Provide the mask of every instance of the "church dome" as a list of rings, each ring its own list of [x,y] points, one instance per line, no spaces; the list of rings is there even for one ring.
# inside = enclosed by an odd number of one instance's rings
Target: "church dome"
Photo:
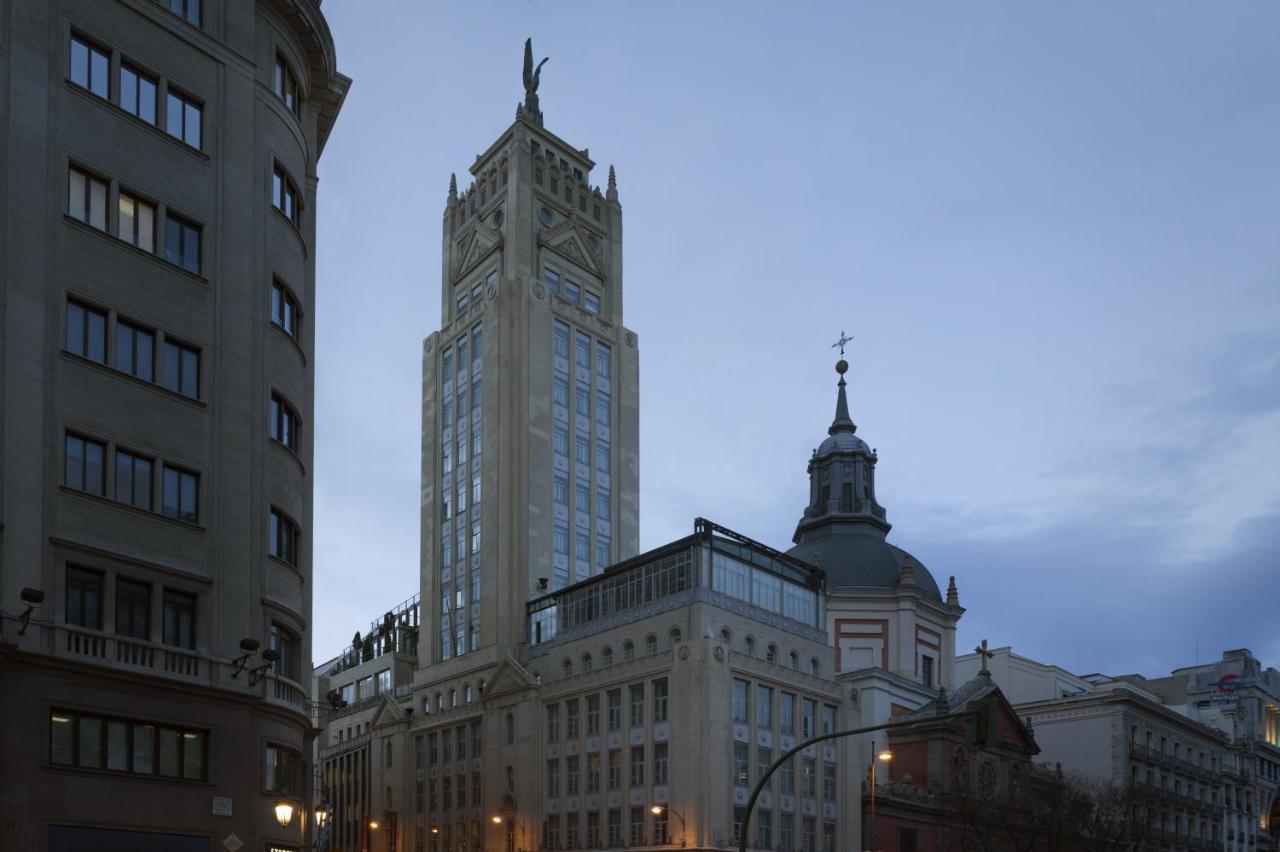
[[[827,436],[809,460],[810,501],[797,525],[789,555],[824,569],[828,589],[850,588],[896,590],[912,587],[932,600],[943,601],[937,582],[928,570],[905,551],[885,541],[891,526],[875,494],[875,469],[878,455],[856,434],[857,428],[849,414],[845,376],[849,366],[842,357],[835,367],[839,376],[836,411]]]
[[[925,566],[903,549],[887,542],[881,533],[874,529],[842,529],[833,525],[823,530],[808,531],[801,542],[787,551],[788,555],[810,564],[820,565],[826,576],[826,584],[829,592],[848,588],[898,590],[902,584],[904,562],[910,563],[913,585],[930,598],[941,603],[942,597],[938,584]]]

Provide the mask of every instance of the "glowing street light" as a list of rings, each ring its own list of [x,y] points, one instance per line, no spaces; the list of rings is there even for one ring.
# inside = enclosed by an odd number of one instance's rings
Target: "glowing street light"
[[[274,805],[275,818],[279,825],[286,828],[292,821],[294,809],[294,805],[290,802],[282,800]]]

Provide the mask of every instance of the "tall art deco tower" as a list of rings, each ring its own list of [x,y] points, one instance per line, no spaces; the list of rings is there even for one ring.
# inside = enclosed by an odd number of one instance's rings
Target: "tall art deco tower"
[[[594,165],[586,149],[578,149],[545,128],[536,93],[539,73],[526,43],[525,97],[512,124],[471,165],[472,183],[461,193],[452,177],[442,220],[441,329],[425,339],[423,351],[421,579],[423,622],[418,659],[425,665],[451,662],[431,672],[432,678],[497,662],[525,640],[525,602],[532,597],[599,574],[604,567],[638,552],[638,338],[623,325],[622,216],[612,167],[605,192],[590,183]]]

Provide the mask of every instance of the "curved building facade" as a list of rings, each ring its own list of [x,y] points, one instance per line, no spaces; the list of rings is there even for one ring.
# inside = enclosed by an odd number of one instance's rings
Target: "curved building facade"
[[[333,41],[317,0],[14,0],[0,19],[0,165],[5,203],[0,214],[0,608],[0,848],[29,850],[120,849],[172,850],[301,849],[311,834],[310,693],[311,545],[316,165],[351,81],[337,71]]]

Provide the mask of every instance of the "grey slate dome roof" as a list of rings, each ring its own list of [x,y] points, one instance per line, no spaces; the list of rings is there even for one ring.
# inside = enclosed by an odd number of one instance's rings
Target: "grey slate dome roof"
[[[915,586],[929,598],[941,602],[943,598],[934,577],[922,563],[905,551],[887,542],[880,530],[861,524],[833,524],[822,528],[808,531],[802,541],[787,551],[789,555],[811,564],[819,563],[826,575],[826,583],[829,590],[849,587],[897,590],[900,584],[904,559],[910,559],[913,567]]]
[[[832,452],[859,452],[869,454],[871,450],[866,443],[851,432],[840,431],[830,435],[824,439],[815,452],[815,456],[823,456]]]

